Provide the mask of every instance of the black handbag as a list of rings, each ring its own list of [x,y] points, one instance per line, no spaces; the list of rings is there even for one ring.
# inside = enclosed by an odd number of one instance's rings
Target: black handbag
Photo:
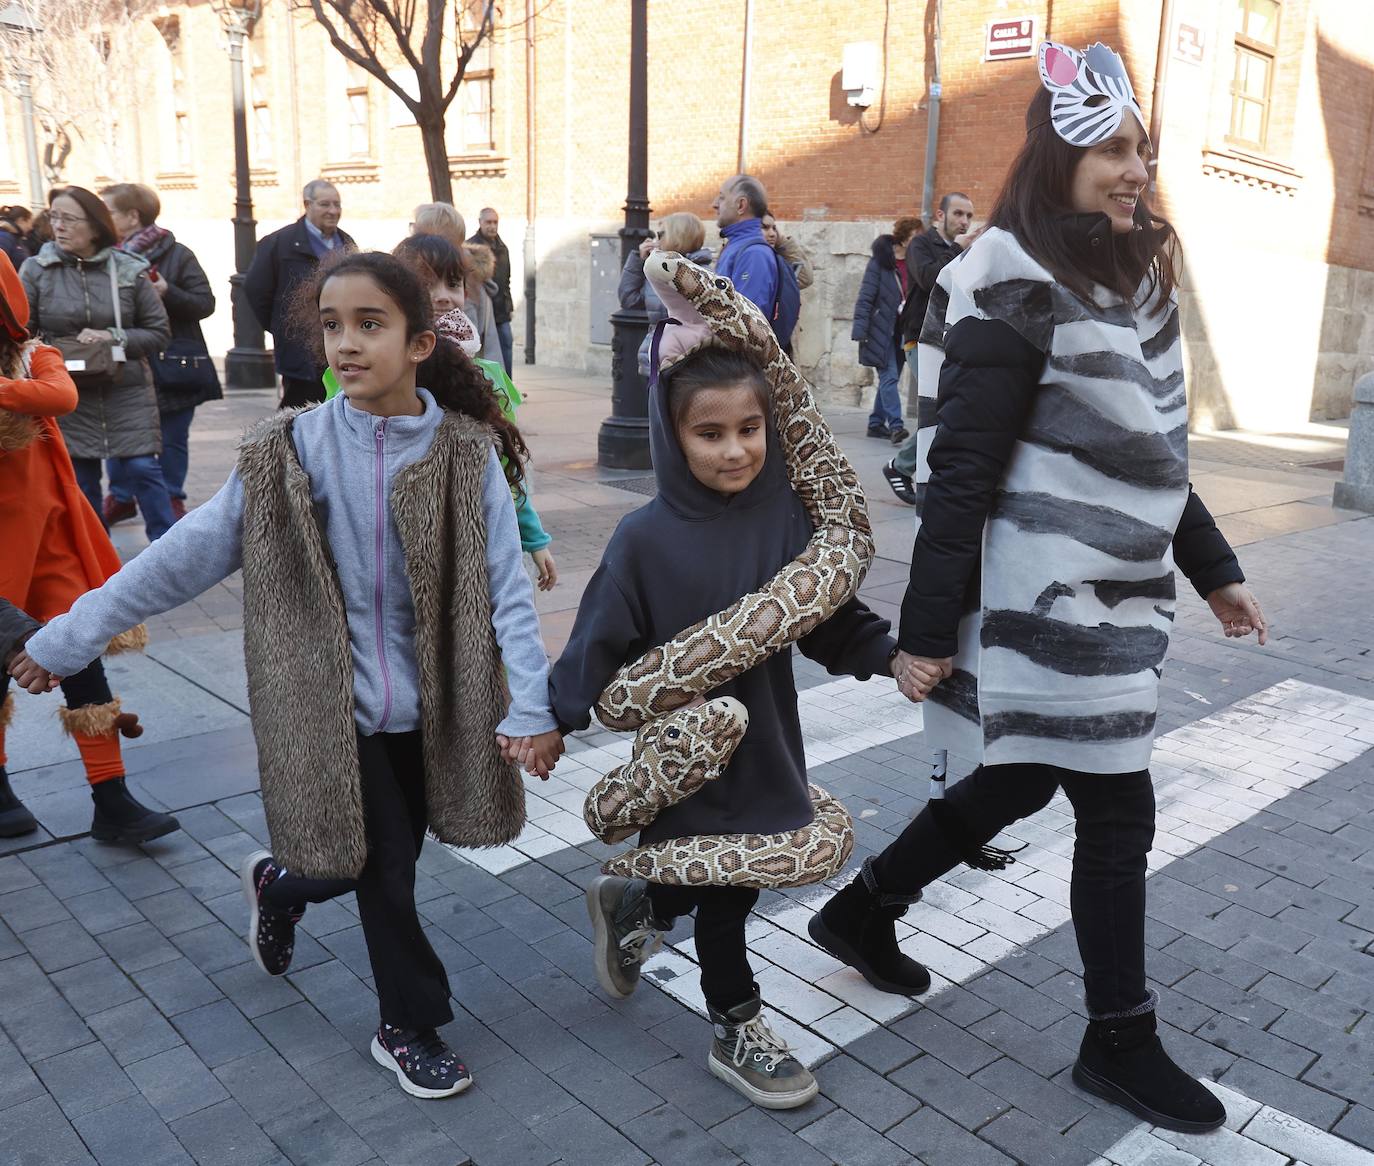
[[[212,395],[220,388],[218,374],[213,361],[204,345],[192,339],[174,339],[150,361],[156,386],[160,389],[190,396]]]

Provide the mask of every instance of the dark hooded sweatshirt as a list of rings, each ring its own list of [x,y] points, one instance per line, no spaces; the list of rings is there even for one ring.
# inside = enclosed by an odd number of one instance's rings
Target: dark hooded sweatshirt
[[[564,730],[587,728],[595,702],[618,669],[763,585],[802,550],[812,533],[810,520],[788,482],[776,435],[770,424],[766,462],[758,477],[741,493],[727,497],[699,483],[690,472],[665,407],[666,385],[662,379],[650,392],[650,444],[659,494],[620,522],[581,601],[569,643],[550,675],[551,704]],[[790,651],[782,651],[706,696],[735,696],[749,709],[750,725],[723,776],[666,811],[641,834],[641,844],[697,834],[785,831],[805,826],[812,818]],[[854,599],[798,644],[803,653],[837,675],[850,674],[862,679],[886,673],[895,642],[888,634],[889,624]]]

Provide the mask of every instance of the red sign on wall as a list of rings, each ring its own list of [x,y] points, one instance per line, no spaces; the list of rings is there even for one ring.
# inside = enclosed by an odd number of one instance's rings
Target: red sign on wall
[[[985,43],[984,61],[1031,57],[1036,52],[1036,41],[1034,33],[1035,18],[1025,18],[990,22],[987,27]]]

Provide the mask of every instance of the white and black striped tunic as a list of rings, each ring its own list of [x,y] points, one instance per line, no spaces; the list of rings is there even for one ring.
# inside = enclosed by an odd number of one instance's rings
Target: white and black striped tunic
[[[985,764],[1036,762],[1084,772],[1125,773],[1149,767],[1159,680],[1173,622],[1175,593],[1172,540],[1188,497],[1187,415],[1176,301],[1154,315],[1155,299],[1133,307],[1100,285],[1089,303],[1058,282],[1006,231],[990,228],[963,257],[943,270],[933,291],[918,352],[920,407],[918,494],[930,478],[928,456],[936,425],[935,405],[947,331],[965,317],[1003,321],[1046,356],[1043,372],[984,525],[976,602],[960,622],[954,675],[937,687],[925,709],[932,745]]]

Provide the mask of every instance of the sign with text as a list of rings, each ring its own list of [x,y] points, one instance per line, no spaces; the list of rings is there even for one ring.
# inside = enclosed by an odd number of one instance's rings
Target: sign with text
[[[1036,51],[1035,24],[1034,18],[992,21],[987,26],[983,61],[989,61],[1030,57],[1034,56]]]

